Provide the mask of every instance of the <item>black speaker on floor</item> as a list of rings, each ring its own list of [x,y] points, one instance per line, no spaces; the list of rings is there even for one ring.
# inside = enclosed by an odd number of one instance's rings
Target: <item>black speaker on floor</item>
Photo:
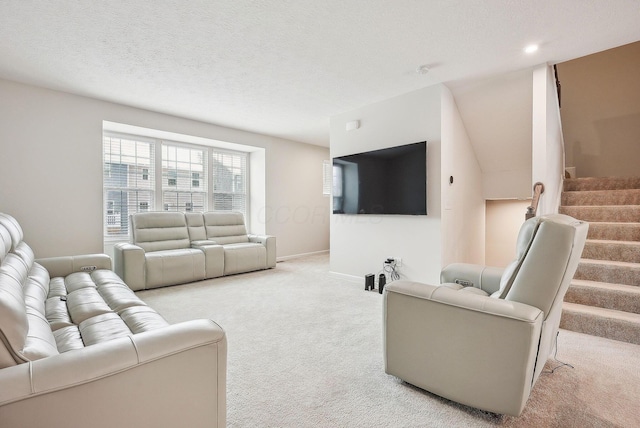
[[[374,288],[375,276],[372,274],[368,274],[366,275],[365,276],[365,291],[373,290]]]
[[[386,277],[383,272],[379,276],[379,280],[378,287],[379,293],[382,294],[383,292],[384,287],[386,283]]]

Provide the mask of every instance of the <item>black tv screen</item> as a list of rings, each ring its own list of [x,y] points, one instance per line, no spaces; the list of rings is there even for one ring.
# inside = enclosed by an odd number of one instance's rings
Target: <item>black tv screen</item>
[[[376,214],[427,215],[426,166],[427,145],[425,141],[416,143],[356,154],[333,158],[333,214]]]

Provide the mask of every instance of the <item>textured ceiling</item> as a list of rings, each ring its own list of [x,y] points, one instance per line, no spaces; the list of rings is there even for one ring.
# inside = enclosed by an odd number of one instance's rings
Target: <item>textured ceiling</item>
[[[464,84],[548,62],[559,62],[640,40],[640,2],[636,0],[491,0],[277,0],[160,1],[156,0],[102,1],[51,1],[3,0],[0,4],[0,77],[8,79],[288,139],[329,146],[329,116],[440,82],[464,92]],[[538,42],[542,48],[532,56],[522,54],[523,46]],[[424,76],[415,72],[417,65],[428,64],[432,71]]]

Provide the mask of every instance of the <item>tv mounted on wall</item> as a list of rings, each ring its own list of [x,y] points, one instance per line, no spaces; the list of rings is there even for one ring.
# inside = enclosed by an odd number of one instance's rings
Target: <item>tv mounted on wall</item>
[[[427,143],[425,141],[411,144],[333,158],[333,214],[427,215],[427,170],[426,165]]]

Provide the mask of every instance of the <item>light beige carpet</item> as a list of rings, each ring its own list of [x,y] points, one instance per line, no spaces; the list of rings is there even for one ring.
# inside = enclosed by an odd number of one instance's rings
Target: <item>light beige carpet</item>
[[[572,364],[575,368],[562,367],[553,374],[543,373],[537,383],[523,413],[519,418],[496,415],[457,404],[416,388],[384,373],[382,355],[382,296],[375,292],[364,292],[364,286],[332,278],[328,271],[328,255],[323,254],[279,262],[275,269],[141,292],[137,294],[172,323],[195,318],[212,318],[226,330],[228,339],[227,423],[229,427],[472,427],[498,426],[519,427],[640,427],[640,346],[563,330],[560,333],[558,358]],[[557,363],[550,359],[546,367],[552,369]]]
[[[560,326],[564,329],[632,343],[640,345],[640,221],[640,177],[584,177],[564,180],[564,184],[559,211],[590,223],[588,237],[577,271],[564,299],[563,311]]]

